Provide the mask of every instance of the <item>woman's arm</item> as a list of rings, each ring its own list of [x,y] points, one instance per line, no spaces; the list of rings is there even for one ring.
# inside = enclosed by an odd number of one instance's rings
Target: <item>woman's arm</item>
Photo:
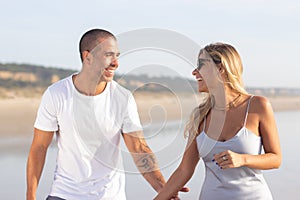
[[[281,164],[282,157],[281,152],[279,137],[274,115],[272,107],[270,103],[267,98],[261,97],[256,97],[257,106],[260,107],[259,111],[259,131],[262,141],[265,153],[257,157],[253,156],[247,156],[245,159],[245,165],[252,168],[264,169],[268,169],[279,168]]]
[[[196,166],[199,160],[199,156],[196,143],[196,142],[195,138],[192,143],[187,147],[182,159],[182,160],[179,166],[171,176],[163,188],[155,198],[155,200],[168,200],[170,199],[178,193],[189,180],[192,176],[194,172]]]
[[[258,117],[258,130],[261,137],[265,153],[260,155],[239,154],[228,150],[214,156],[214,158],[221,168],[224,169],[245,166],[252,168],[264,170],[276,168],[279,168],[282,158],[280,145],[278,133],[275,120],[273,111],[270,102],[264,97],[256,96],[251,104]],[[223,160],[222,156],[225,156],[226,160]]]

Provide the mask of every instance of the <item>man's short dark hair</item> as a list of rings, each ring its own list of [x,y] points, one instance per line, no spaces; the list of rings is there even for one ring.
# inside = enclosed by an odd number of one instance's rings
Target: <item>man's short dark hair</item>
[[[115,39],[116,41],[116,37],[113,34],[108,31],[101,29],[94,29],[87,31],[81,38],[79,44],[79,49],[81,60],[82,61],[83,61],[82,54],[85,51],[91,51],[100,43],[99,40],[100,39],[105,39],[111,37]]]

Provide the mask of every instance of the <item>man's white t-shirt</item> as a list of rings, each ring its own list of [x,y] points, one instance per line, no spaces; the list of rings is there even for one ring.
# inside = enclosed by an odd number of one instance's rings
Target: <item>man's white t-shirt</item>
[[[101,94],[94,96],[86,96],[80,93],[76,90],[72,80],[72,75],[50,86],[44,93],[37,115],[34,127],[44,131],[57,131],[57,137],[58,153],[55,173],[50,195],[66,199],[79,200],[97,200],[101,199],[118,200],[126,199],[125,194],[125,177],[121,158],[120,143],[121,133],[127,133],[142,130],[135,101],[130,91],[124,88],[114,81],[108,82],[105,89]]]

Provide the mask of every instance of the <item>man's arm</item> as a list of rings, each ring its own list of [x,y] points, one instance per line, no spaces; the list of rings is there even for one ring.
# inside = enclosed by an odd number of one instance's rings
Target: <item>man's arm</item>
[[[34,131],[34,137],[31,146],[28,158],[27,165],[27,186],[26,199],[29,200],[36,200],[36,192],[38,185],[43,169],[46,155],[48,147],[52,140],[54,132],[49,132],[40,130],[35,128]]]
[[[128,149],[132,156],[137,167],[143,176],[151,185],[158,193],[161,190],[165,183],[165,180],[159,169],[158,164],[156,158],[154,154],[147,144],[143,136],[143,135],[142,131],[136,131],[138,132],[134,132],[127,134],[123,134],[124,141]]]

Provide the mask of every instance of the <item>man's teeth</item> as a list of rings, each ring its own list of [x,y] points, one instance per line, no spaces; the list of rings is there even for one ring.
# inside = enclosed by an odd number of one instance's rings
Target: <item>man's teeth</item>
[[[200,78],[195,79],[198,81],[202,81],[204,79]]]
[[[108,70],[110,69],[106,70],[111,73],[114,73],[115,70]]]

